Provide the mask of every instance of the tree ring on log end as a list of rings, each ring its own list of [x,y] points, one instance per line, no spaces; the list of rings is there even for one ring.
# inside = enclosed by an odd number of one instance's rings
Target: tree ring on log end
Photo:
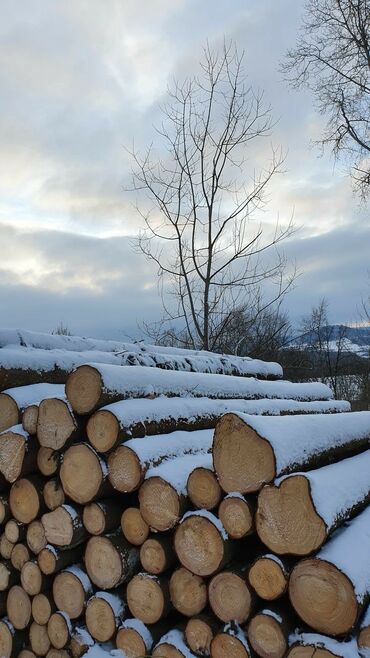
[[[146,653],[146,648],[145,643],[142,637],[135,629],[125,627],[118,630],[117,635],[115,640],[117,649],[121,650],[127,658],[131,658],[135,657],[144,656]]]
[[[127,603],[132,615],[146,624],[152,624],[157,622],[162,618],[165,608],[165,602],[164,595],[160,586],[156,579],[142,574],[138,574],[132,578],[127,587]]]
[[[176,524],[179,519],[181,514],[180,497],[176,490],[167,482],[160,477],[155,476],[145,480],[140,488],[139,493],[140,511],[144,519],[149,526],[159,531],[164,531],[172,529]]]
[[[226,656],[234,658],[249,658],[249,652],[243,642],[236,637],[227,633],[218,633],[213,639],[211,643],[211,654],[212,658],[225,658]]]
[[[139,459],[135,452],[130,448],[123,445],[118,447],[108,458],[109,480],[115,490],[126,493],[131,492],[138,489],[142,481],[143,477]]]
[[[182,565],[197,575],[202,576],[209,576],[216,572],[220,567],[224,558],[224,543],[219,531],[211,521],[204,517],[197,515],[186,518],[175,531],[174,544],[177,555]]]
[[[237,496],[231,496],[224,499],[219,506],[218,515],[220,520],[229,536],[234,539],[241,539],[252,530],[254,522],[253,516],[249,506],[245,500]]]
[[[74,411],[79,414],[86,414],[91,412],[98,405],[101,395],[103,384],[101,376],[97,369],[87,365],[79,366],[79,367],[69,375],[66,384],[66,395],[71,404]]]
[[[270,615],[261,613],[256,615],[250,622],[248,626],[248,639],[252,647],[260,658],[283,658],[287,649],[287,643],[279,623],[275,618]]]
[[[120,583],[122,576],[122,565],[121,558],[117,549],[107,538],[98,536],[90,539],[87,544],[85,554],[85,563],[87,572],[92,582],[98,587],[105,590],[114,588]]]
[[[250,584],[256,592],[259,597],[265,600],[274,600],[280,597],[285,593],[287,588],[288,578],[279,562],[267,556],[264,556],[257,559],[252,565],[249,571],[248,577]]]
[[[105,409],[101,409],[96,412],[89,418],[86,429],[87,434],[89,441],[96,451],[104,453],[109,451],[115,444],[117,440],[120,428],[117,419],[113,413]]]
[[[237,574],[230,571],[226,571],[220,573],[213,577],[209,585],[209,599],[210,605],[214,613],[221,621],[225,622],[235,621],[240,624],[245,623],[250,615],[252,600],[251,594],[248,586],[245,580]]]
[[[85,504],[91,501],[98,493],[102,483],[103,477],[100,460],[93,449],[85,444],[77,444],[72,446],[65,452],[62,464],[60,470],[60,477],[65,494],[75,502],[81,504]]]
[[[82,614],[85,605],[86,593],[82,584],[77,576],[71,572],[65,571],[57,574],[53,583],[53,597],[56,605],[59,610],[67,613],[71,619],[76,619]]]

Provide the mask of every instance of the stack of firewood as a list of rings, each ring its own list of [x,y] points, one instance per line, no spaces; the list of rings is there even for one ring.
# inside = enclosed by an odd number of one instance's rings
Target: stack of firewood
[[[319,383],[294,384],[281,381],[278,365],[226,357],[192,352],[135,348],[129,354],[151,355],[150,367],[87,360],[86,352],[117,355],[119,346],[89,344],[75,337],[49,337],[22,335],[22,342],[14,347],[15,335],[0,331],[0,492],[0,657],[96,658],[107,656],[181,658],[206,655],[215,658],[249,658],[253,653],[263,658],[309,658],[317,650],[320,658],[365,656],[370,649],[370,553],[370,412],[349,413],[348,403],[333,400],[329,388]],[[5,388],[11,383],[25,384],[16,388]],[[63,374],[67,378],[65,387],[59,383]],[[85,364],[75,362],[83,353]]]

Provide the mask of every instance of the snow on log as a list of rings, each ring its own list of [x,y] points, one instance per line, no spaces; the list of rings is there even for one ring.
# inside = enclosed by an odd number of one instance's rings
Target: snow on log
[[[197,467],[189,475],[186,488],[187,490],[187,495],[192,505],[197,509],[213,510],[219,504],[222,495],[222,491],[215,474],[211,468]]]
[[[170,397],[201,397],[231,399],[260,399],[264,398],[279,399],[291,399],[303,401],[328,400],[333,397],[333,393],[326,385],[319,383],[294,383],[283,381],[263,381],[253,378],[241,378],[224,375],[212,375],[161,370],[154,368],[114,366],[114,365],[90,362],[77,368],[69,376],[66,383],[66,395],[75,412],[79,414],[89,414],[99,407],[124,399],[135,398],[156,397],[163,395]]]
[[[0,393],[0,432],[20,423],[22,419],[22,414],[26,408],[32,405],[38,405],[42,399],[50,397],[65,397],[64,386],[51,384],[35,384],[28,386],[22,386],[8,389]]]
[[[314,630],[324,634],[339,635],[349,633],[354,627],[363,609],[370,597],[370,506],[345,527],[337,531],[327,543],[314,557],[301,560],[294,568],[291,574],[289,584],[289,594],[291,602],[298,615]]]
[[[68,504],[63,504],[52,511],[44,514],[41,518],[42,525],[43,525],[47,542],[55,546],[62,547],[69,547],[77,545],[85,541],[88,536],[82,520],[81,510]]]
[[[110,481],[115,490],[127,493],[136,490],[141,485],[148,470],[168,460],[196,454],[200,452],[210,452],[212,445],[213,434],[212,430],[201,430],[193,432],[179,431],[173,433],[138,439],[132,439],[120,446],[112,453],[108,457],[107,461]]]
[[[174,541],[175,550],[182,565],[190,571],[199,576],[210,576],[220,571],[223,567],[231,558],[233,554],[235,546],[231,541],[218,518],[210,512],[200,510],[186,513],[182,519],[175,532]]]
[[[359,658],[355,639],[350,637],[348,640],[342,641],[335,640],[334,638],[314,633],[305,632],[299,632],[295,631],[289,637],[289,649],[286,655],[290,658],[310,658],[314,655],[317,658]]]
[[[364,658],[368,658],[370,654],[370,605],[369,605],[361,621],[360,626],[360,630],[357,638],[357,642],[360,655]]]
[[[218,511],[219,518],[230,538],[235,539],[241,539],[254,532],[254,523],[255,505],[240,494],[236,493],[230,493],[221,501]]]
[[[184,635],[179,629],[173,629],[163,636],[154,648],[152,654],[153,658],[196,658],[196,657],[189,648],[186,643]]]
[[[98,591],[88,600],[85,613],[86,626],[91,636],[99,642],[107,642],[114,638],[118,628],[124,619],[126,608],[122,595],[115,592],[108,592]]]
[[[188,500],[186,496],[186,487],[189,474],[197,467],[212,468],[212,457],[210,453],[198,453],[164,461],[160,465],[152,467],[146,472],[145,479],[139,490],[140,511],[144,520],[153,530],[164,531],[172,529],[178,522],[188,505]]]
[[[107,590],[114,588],[128,581],[133,575],[139,565],[139,553],[138,549],[127,542],[120,530],[104,536],[99,536],[91,537],[88,541],[86,547],[84,560],[87,572],[92,582],[100,589]]]
[[[261,417],[234,413],[223,416],[217,424],[214,436],[213,449],[213,464],[221,487],[227,492],[238,492],[245,493],[259,491],[263,485],[272,481],[277,477],[299,471],[305,471],[337,460],[346,455],[366,449],[370,444],[370,412],[362,411],[348,414],[316,415],[304,415],[277,417]]]
[[[245,569],[240,569],[236,566],[231,566],[226,570],[219,573],[214,576],[209,583],[208,588],[208,594],[210,607],[217,618],[226,623],[227,622],[235,621],[240,624],[244,624],[249,618],[251,614],[254,601],[254,596],[248,582],[245,577]]]
[[[282,611],[278,608],[264,608],[250,620],[247,629],[248,640],[252,648],[260,658],[283,658],[288,648],[289,636],[292,626],[292,624],[286,612]]]
[[[108,471],[106,462],[102,459],[88,443],[81,443],[73,445],[65,451],[59,474],[62,486],[65,493],[71,500],[79,504],[86,504],[98,498],[103,497],[112,493],[113,489],[108,479]]]
[[[167,616],[172,609],[170,598],[168,579],[164,576],[156,576],[144,573],[139,573],[132,578],[128,584],[126,593],[127,599],[127,604],[132,615],[146,624],[154,624]]]
[[[51,575],[56,573],[67,567],[79,562],[82,558],[84,547],[81,545],[76,546],[62,550],[51,545],[47,544],[39,553],[37,557],[38,566],[43,574],[47,575]]]
[[[84,430],[84,422],[80,419],[75,417],[69,404],[66,400],[55,398],[50,398],[41,401],[38,409],[37,432],[37,438],[40,446],[56,450],[60,450],[66,447],[70,443],[82,437]]]
[[[236,623],[226,624],[223,630],[217,633],[214,637],[211,643],[211,654],[212,658],[226,658],[226,656],[234,658],[250,658],[251,652],[247,641],[247,637],[244,631]]]
[[[271,601],[279,598],[287,592],[290,569],[287,563],[276,556],[272,554],[262,554],[256,558],[249,569],[248,578],[250,584],[260,599]]]
[[[261,540],[269,549],[278,554],[283,554],[303,556],[318,550],[332,532],[346,521],[356,515],[370,503],[370,449],[363,453],[328,466],[304,473],[289,475],[277,480],[274,484],[265,486],[259,493],[256,517],[256,529]]]
[[[169,584],[170,597],[173,607],[182,615],[189,617],[199,614],[203,611],[207,604],[207,587],[206,583],[202,577],[194,574],[184,567],[180,567],[172,572]]]
[[[204,398],[157,397],[153,398],[120,400],[97,410],[88,420],[86,431],[89,441],[98,452],[107,452],[127,439],[172,432],[179,430],[211,429],[215,427],[217,420],[224,414],[232,411],[255,415],[284,415],[310,413],[337,413],[350,411],[350,404],[345,401],[328,400],[308,402],[292,400],[270,399],[249,400],[235,399],[228,400]]]
[[[153,631],[156,627],[150,629],[141,621],[135,618],[130,618],[123,621],[118,630],[116,638],[116,643],[117,649],[121,650],[125,656],[143,656],[150,653],[154,640],[153,635]]]
[[[220,625],[218,621],[209,614],[205,613],[191,617],[187,622],[184,633],[186,641],[189,647],[196,655],[209,656],[210,654],[211,643],[214,636],[218,630]]]
[[[54,579],[52,588],[54,600],[58,610],[62,611],[68,614],[71,619],[77,619],[81,616],[85,609],[87,601],[92,594],[92,586],[90,580],[81,565],[74,565],[57,574]]]
[[[36,471],[38,446],[36,439],[23,430],[22,425],[18,424],[5,431],[0,434],[0,471],[7,482],[13,483],[19,478]]]

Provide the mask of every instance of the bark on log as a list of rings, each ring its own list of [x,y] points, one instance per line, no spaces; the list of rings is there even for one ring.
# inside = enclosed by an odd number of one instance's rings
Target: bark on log
[[[197,655],[204,656],[210,656],[211,643],[220,626],[219,621],[214,618],[211,614],[204,613],[199,615],[194,616],[188,620],[184,632],[186,642],[191,650]]]
[[[191,617],[202,612],[206,606],[208,598],[207,593],[207,587],[203,578],[192,573],[184,567],[180,567],[172,573],[169,583],[169,589],[171,602],[174,608],[183,615],[187,617]]]
[[[16,481],[11,487],[9,497],[9,505],[14,518],[23,523],[28,524],[38,517],[42,514],[45,508],[42,492],[44,484],[44,479],[38,475],[32,475],[27,478],[23,478]]]
[[[84,506],[82,518],[84,526],[90,535],[99,535],[104,534],[116,529],[119,525],[121,520],[123,503],[120,501],[113,498],[90,503]]]
[[[133,576],[139,565],[139,554],[138,549],[128,543],[120,530],[105,536],[99,536],[90,538],[86,545],[85,558],[85,564],[87,572],[92,582],[99,588],[105,590],[112,589],[126,582]]]
[[[148,525],[143,518],[139,509],[134,507],[130,507],[123,511],[121,518],[121,526],[122,532],[127,541],[136,546],[140,546],[145,542],[149,535],[150,529]]]
[[[23,588],[30,596],[34,596],[38,594],[42,591],[48,590],[52,584],[52,579],[41,572],[41,571],[36,561],[28,560],[23,566],[21,572],[21,583]]]
[[[54,511],[58,507],[63,505],[65,502],[65,494],[60,482],[58,478],[53,478],[46,482],[43,490],[43,494],[45,505],[49,511]]]
[[[209,429],[191,432],[177,432],[138,439],[133,439],[118,447],[108,458],[109,479],[114,489],[125,493],[137,490],[141,485],[148,470],[158,466],[169,459],[179,458],[188,455],[211,452],[213,432]]]
[[[201,467],[196,467],[189,475],[187,482],[187,495],[193,506],[198,509],[213,510],[220,502],[222,494],[221,488],[218,482],[217,478],[212,469]]]
[[[209,512],[203,512],[199,511],[186,514],[175,532],[174,539],[174,544],[177,555],[182,565],[197,575],[204,576],[210,576],[221,570],[231,558],[235,548],[235,546],[228,537],[220,521],[213,515]]]
[[[70,649],[72,658],[82,658],[83,655],[88,652],[89,648],[94,647],[94,640],[90,635],[85,627],[76,626],[72,634],[70,645]]]
[[[259,492],[256,519],[257,531],[262,542],[275,553],[302,556],[307,555],[320,548],[334,530],[365,508],[370,503],[370,449],[363,453],[334,464],[301,474],[287,476],[273,485],[266,486]]]
[[[60,470],[60,477],[63,489],[66,495],[75,502],[81,504],[85,504],[102,497],[107,496],[112,494],[113,490],[108,478],[108,471],[106,463],[95,451],[89,444],[81,443],[72,446],[66,450]]]
[[[149,469],[146,474],[146,478],[139,491],[140,510],[143,517],[150,527],[158,531],[169,531],[176,525],[187,508],[189,503],[186,494],[186,486],[188,477],[194,468],[200,466],[208,468],[211,466],[212,458],[210,454],[199,453],[192,455],[187,455],[166,461],[159,465]]]
[[[123,622],[118,630],[115,641],[117,648],[121,650],[123,654],[129,657],[137,657],[149,654],[155,641],[163,634],[163,625],[159,624],[151,626],[150,630],[144,623],[134,617],[133,619],[127,619]]]
[[[212,578],[208,586],[208,594],[210,607],[218,619],[225,623],[235,621],[240,624],[244,624],[250,618],[254,603],[254,597],[251,589],[245,578],[245,574],[246,568],[242,569],[235,567],[219,573]]]
[[[146,540],[141,546],[140,551],[140,560],[144,571],[154,575],[159,575],[173,567],[177,563],[177,558],[173,546],[172,536],[161,535],[157,536],[153,535]]]
[[[22,425],[17,425],[0,434],[0,471],[6,482],[13,483],[18,479],[23,476],[29,475],[37,470],[37,454],[38,448],[37,441],[23,430]]]
[[[92,585],[84,570],[79,566],[72,566],[57,574],[54,579],[52,588],[54,601],[58,609],[66,613],[72,619],[78,619],[84,611],[87,601],[92,594]]]
[[[37,469],[42,475],[46,477],[50,477],[55,474],[58,470],[60,465],[61,457],[60,453],[50,448],[40,447],[37,453]]]
[[[44,575],[51,575],[57,573],[63,569],[80,561],[82,557],[84,548],[83,544],[70,548],[66,548],[63,550],[58,549],[49,544],[39,552],[37,560],[39,568]]]
[[[41,446],[55,450],[62,450],[72,442],[81,438],[84,430],[85,423],[79,418],[75,417],[71,408],[68,402],[64,400],[56,398],[51,398],[42,401],[39,406],[37,429],[37,438]]]
[[[271,601],[279,598],[287,592],[290,570],[289,564],[272,554],[265,554],[257,557],[250,567],[248,575],[249,583],[255,591],[259,598],[264,600]]]
[[[16,656],[20,656],[20,653],[25,645],[26,638],[24,633],[17,631],[11,621],[5,618],[0,621],[0,652],[1,658],[13,658]]]
[[[7,601],[7,617],[16,630],[23,630],[29,625],[31,618],[31,600],[29,596],[20,585],[14,585],[9,591]]]
[[[235,492],[246,493],[259,491],[263,485],[270,482],[276,478],[297,471],[306,471],[342,458],[346,455],[364,450],[369,446],[370,432],[370,412],[355,412],[350,414],[277,417],[276,418],[247,416],[242,414],[227,414],[217,423],[213,445],[213,458],[214,468],[221,486],[227,492]]]
[[[290,398],[303,401],[328,400],[333,397],[329,388],[322,384],[296,384],[288,382],[277,382],[263,381],[252,378],[244,379],[223,375],[214,375],[210,377],[203,374],[168,371],[152,368],[144,368],[126,367],[96,363],[92,363],[79,367],[69,375],[66,384],[66,395],[76,414],[89,414],[99,407],[124,399],[133,398],[156,397],[160,395],[171,397],[202,397],[232,399]]]
[[[11,564],[17,571],[21,571],[23,566],[30,558],[30,552],[26,544],[22,543],[17,543],[13,548],[11,555]]]
[[[124,619],[126,608],[123,597],[114,592],[96,592],[87,603],[85,614],[86,625],[89,632],[92,637],[99,642],[107,642],[114,638],[118,628]]]
[[[46,625],[51,615],[55,612],[56,608],[53,597],[51,591],[47,592],[41,592],[33,597],[31,606],[32,610],[32,616],[35,622],[41,625]]]
[[[128,606],[132,615],[140,620],[145,624],[153,624],[167,616],[172,609],[170,600],[169,585],[167,578],[163,576],[154,576],[144,573],[140,573],[133,577],[128,584],[126,593]]]
[[[228,624],[224,629],[216,634],[211,643],[211,654],[212,658],[228,658],[231,656],[234,658],[250,658],[251,654],[245,633],[237,624]]]
[[[64,390],[63,386],[50,384],[34,384],[29,386],[19,386],[14,388],[10,388],[0,393],[0,431],[2,431],[20,423],[21,423],[24,410],[32,405],[38,406],[41,400],[52,395],[59,397],[64,397]],[[0,354],[0,363],[1,361],[1,352]]]
[[[339,641],[323,635],[311,633],[294,632],[289,638],[289,642],[290,646],[286,655],[288,658],[312,658],[313,655],[316,658],[346,658],[350,657],[357,658],[357,651],[356,640],[353,638],[343,641]]]
[[[68,616],[65,612],[57,611],[50,616],[47,626],[47,630],[48,636],[53,647],[57,649],[64,649],[70,642],[72,634],[72,626]]]
[[[44,528],[40,520],[34,520],[28,525],[27,532],[27,544],[31,551],[36,555],[46,546],[47,540],[45,534]]]
[[[240,494],[233,493],[226,496],[222,501],[219,507],[218,514],[219,518],[230,538],[235,539],[241,539],[253,533],[255,528],[254,522],[255,506],[252,501],[248,500]]]
[[[29,631],[29,639],[32,651],[34,652],[36,656],[42,657],[47,655],[51,645],[47,625],[40,625],[34,621],[31,625]]]
[[[50,544],[60,547],[73,547],[78,545],[85,541],[88,535],[82,521],[81,509],[77,507],[73,507],[67,503],[62,505],[54,510],[45,514],[41,517],[41,521],[44,528],[46,540]]]
[[[370,563],[369,559],[370,549],[370,506],[325,544],[315,557],[302,560],[293,569],[289,583],[289,594],[291,602],[298,615],[315,630],[324,634],[339,635],[349,633],[354,627],[363,609],[370,597]]]
[[[0,561],[0,592],[6,591],[14,585],[18,583],[20,579],[20,572],[14,568],[11,562],[7,560]]]

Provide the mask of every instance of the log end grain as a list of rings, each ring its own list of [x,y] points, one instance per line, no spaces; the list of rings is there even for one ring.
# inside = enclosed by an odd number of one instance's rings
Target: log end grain
[[[1,432],[18,424],[19,422],[19,411],[18,406],[11,396],[4,393],[0,393],[0,432]]]
[[[22,417],[22,423],[23,429],[27,432],[32,436],[36,435],[37,430],[38,410],[38,405],[34,404],[35,405],[29,405],[24,411]]]
[[[221,503],[219,507],[218,514],[220,520],[229,536],[233,539],[240,539],[246,536],[252,532],[254,528],[254,516],[252,507],[246,500],[239,496],[232,496],[232,495],[225,498]]]
[[[165,582],[147,574],[138,574],[132,578],[127,587],[127,603],[131,613],[135,617],[139,619],[145,624],[153,624],[157,622],[165,616],[169,609],[169,594]]]
[[[286,593],[288,585],[288,574],[281,563],[273,558],[266,555],[257,558],[250,568],[248,576],[249,582],[252,587],[258,596],[264,600],[272,601],[281,597]]]
[[[190,474],[187,483],[187,493],[194,507],[200,509],[212,510],[219,504],[221,497],[221,488],[213,471],[203,467],[197,467]]]
[[[115,636],[117,629],[117,620],[114,608],[112,606],[109,600],[99,596],[92,596],[87,603],[85,614],[86,625],[89,632],[93,638],[99,642],[108,642]],[[122,604],[122,612],[124,608],[124,604]]]
[[[78,414],[88,414],[92,412],[99,403],[101,396],[103,384],[100,373],[94,368],[87,365],[79,367],[68,376],[66,384],[66,395],[74,411]]]
[[[53,597],[56,605],[59,610],[67,613],[71,619],[76,619],[80,617],[85,607],[86,599],[88,595],[82,583],[76,574],[69,571],[64,571],[57,574],[53,583]]]
[[[119,423],[115,415],[108,410],[102,409],[97,411],[89,418],[86,429],[87,434],[89,441],[96,451],[104,453],[112,449],[116,443],[118,439],[120,428]]]
[[[195,515],[186,518],[180,524],[175,532],[174,540],[175,550],[180,561],[183,566],[197,575],[202,576],[209,576],[214,574],[221,568],[225,558],[225,541],[220,531],[207,517]]]
[[[211,654],[212,658],[224,658],[228,657],[237,658],[249,658],[250,654],[246,644],[235,635],[230,634],[226,632],[223,632],[216,634],[211,643]]]
[[[150,527],[158,531],[166,531],[172,529],[180,519],[182,513],[181,496],[171,485],[160,477],[155,476],[146,479],[140,488],[139,493],[140,510],[144,519]]]
[[[39,409],[37,427],[37,437],[41,446],[57,450],[61,450],[76,430],[77,425],[69,406],[65,401],[55,398],[44,399],[40,404]]]
[[[37,518],[40,512],[42,501],[39,489],[38,482],[33,482],[31,478],[23,478],[17,481],[11,486],[9,497],[9,503],[13,516],[19,521],[27,525]]]
[[[213,577],[209,584],[208,590],[210,607],[216,616],[225,623],[235,621],[240,624],[244,624],[250,616],[252,605],[252,597],[251,592],[245,578],[231,571],[224,571]]]
[[[47,625],[47,629],[48,635],[52,644],[54,648],[58,649],[62,649],[68,645],[70,638],[70,628],[68,619],[64,613],[57,611],[51,615]]]
[[[214,636],[213,628],[207,621],[198,617],[194,617],[188,620],[184,633],[186,641],[189,647],[195,654],[203,656],[209,656],[210,654],[211,643]]]
[[[173,572],[169,585],[171,602],[175,609],[183,615],[187,617],[191,617],[202,612],[207,604],[207,587],[205,581],[199,576],[195,575],[185,568],[181,567]]]
[[[123,513],[121,517],[121,526],[123,534],[129,542],[136,546],[140,546],[145,542],[149,535],[150,530],[149,526],[143,518],[139,509],[133,507],[131,508],[127,508]]]
[[[141,656],[145,656],[146,652],[146,648],[145,643],[138,631],[133,628],[124,627],[118,630],[116,638],[116,647],[123,652],[123,654],[129,658],[138,658]]]
[[[14,585],[9,591],[7,602],[7,616],[15,629],[20,630],[25,629],[29,624],[31,617],[31,600],[29,596],[22,587],[18,585]]]
[[[23,462],[26,452],[26,446],[27,440],[24,435],[13,431],[8,431],[1,434],[0,457],[0,471],[8,483],[14,483],[21,476]]]
[[[141,468],[139,459],[134,451],[129,447],[122,445],[109,455],[108,460],[109,479],[114,489],[121,492],[126,493],[137,490],[141,484],[143,479],[143,473]]]
[[[254,616],[248,625],[248,639],[251,646],[260,658],[283,658],[287,650],[287,640],[278,621],[270,615],[261,613]]]
[[[51,645],[47,625],[41,625],[34,621],[31,625],[29,631],[29,639],[32,650],[36,656],[46,656],[47,653]]]
[[[63,489],[66,495],[75,502],[81,504],[85,504],[93,500],[98,494],[103,482],[104,476],[100,459],[93,449],[88,444],[76,444],[66,450],[60,470],[60,477]]]
[[[50,477],[56,473],[58,469],[60,460],[60,454],[52,448],[46,447],[41,446],[38,451],[37,456],[37,467],[40,473],[46,477]]]
[[[0,654],[1,658],[13,658],[13,638],[14,636],[10,625],[6,621],[0,620]]]

